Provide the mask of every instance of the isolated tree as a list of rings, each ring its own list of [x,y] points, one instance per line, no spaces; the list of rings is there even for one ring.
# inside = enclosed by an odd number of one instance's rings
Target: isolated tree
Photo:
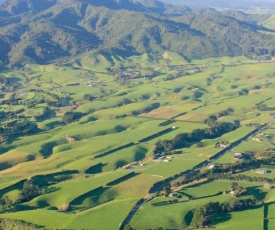
[[[193,99],[198,99],[202,97],[203,95],[203,93],[197,90],[198,91],[195,91],[193,95]]]
[[[207,118],[209,119],[204,120],[206,121],[204,122],[210,126],[213,126],[217,124],[217,117],[215,115],[211,115]]]
[[[84,115],[80,112],[67,112],[63,115],[62,120],[65,124],[69,124],[81,118]]]

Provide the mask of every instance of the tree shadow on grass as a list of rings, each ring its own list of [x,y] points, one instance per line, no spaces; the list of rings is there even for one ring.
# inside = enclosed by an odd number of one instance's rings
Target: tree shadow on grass
[[[220,213],[212,220],[212,224],[210,225],[214,225],[212,226],[219,224],[230,220],[231,218],[231,214],[229,213]]]
[[[40,154],[45,158],[46,158],[50,157],[53,153],[53,148],[57,146],[59,144],[55,141],[51,142],[50,142],[43,145],[40,150]]]
[[[88,174],[95,174],[103,172],[103,167],[109,164],[98,163],[98,164],[92,166],[85,170],[85,173]]]
[[[79,210],[83,210],[100,205],[111,201],[114,200],[117,194],[117,192],[116,192],[109,187],[102,187],[102,186],[88,192],[81,195],[70,202],[70,210],[73,211]]]
[[[185,196],[190,200],[194,199],[193,198],[193,196],[187,193],[186,193],[182,190],[177,193],[179,193],[184,196]]]
[[[113,186],[123,182],[136,176],[140,174],[138,173],[132,172],[115,180],[108,183],[107,182],[107,186]]]
[[[50,205],[47,201],[43,200],[39,200],[37,203],[37,207],[39,208],[43,208],[50,207]]]
[[[26,180],[25,178],[24,180],[22,180],[12,185],[7,187],[0,190],[0,197],[4,196],[5,194],[15,190],[22,190],[24,184]]]
[[[183,223],[185,227],[190,226],[191,223],[194,215],[193,214],[193,210],[189,210],[185,215],[183,219]]]
[[[94,203],[95,201],[95,203],[99,201],[101,196],[102,196],[103,193],[110,189],[111,188],[103,187],[101,185],[101,187],[94,189],[86,193],[85,193],[71,201],[71,205],[81,205],[84,201],[86,199],[91,199]]]
[[[7,141],[3,142],[3,144],[7,144],[8,145],[7,147],[1,146],[0,150],[0,154],[3,154],[10,151],[10,150],[15,149],[15,146],[12,145],[14,141],[16,141],[20,139],[18,138],[14,138],[12,139],[8,139]]]
[[[147,149],[142,147],[139,147],[137,151],[135,152],[134,157],[134,161],[139,161],[145,158],[147,151]]]
[[[203,185],[208,184],[214,181],[212,180],[206,180],[208,181],[204,181],[200,183],[189,186],[186,188],[197,188]]]
[[[20,140],[20,138],[12,138],[8,139],[5,143],[9,144],[9,145],[13,143],[15,141]]]
[[[46,126],[51,129],[58,127],[63,125],[63,123],[59,121],[55,121],[48,123]]]
[[[193,196],[187,193],[185,192],[187,192],[189,188],[197,188],[201,186],[212,182],[212,180],[207,180],[209,181],[205,181],[201,183],[189,186],[186,188],[181,189],[179,192],[181,194],[188,197],[190,199],[196,198],[198,197],[193,197]]]
[[[51,188],[47,188],[44,193],[44,194],[48,194],[53,193],[62,189],[59,187],[49,187]]]
[[[10,163],[6,162],[0,162],[0,171],[2,171],[6,169],[13,167],[12,166]]]
[[[250,187],[246,188],[247,192],[246,195],[251,195],[255,197],[255,199],[260,200],[266,199],[265,198],[268,192],[265,192],[260,189],[262,187],[260,186],[252,186],[254,187]]]
[[[115,165],[115,169],[121,168],[122,167],[128,164],[127,163],[127,162],[123,160],[120,160],[116,161]]]

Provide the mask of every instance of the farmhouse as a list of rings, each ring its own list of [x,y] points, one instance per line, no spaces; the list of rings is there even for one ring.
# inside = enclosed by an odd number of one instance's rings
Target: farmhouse
[[[215,165],[212,165],[208,166],[208,169],[210,170],[214,169]]]
[[[237,194],[237,192],[235,191],[231,191],[230,190],[229,195],[234,196],[238,195]]]
[[[26,97],[26,93],[20,93],[19,92],[18,97],[22,97],[20,98],[25,97]]]
[[[269,172],[265,169],[260,169],[262,170],[257,170],[256,173],[261,174],[267,174]]]
[[[258,138],[253,138],[252,140],[257,142],[261,142],[262,141]]]
[[[159,162],[157,163],[162,162],[166,162],[166,163],[171,161],[172,160],[171,157],[162,156],[158,158],[153,160],[155,162]]]
[[[243,157],[242,153],[235,153],[233,159],[241,159]]]

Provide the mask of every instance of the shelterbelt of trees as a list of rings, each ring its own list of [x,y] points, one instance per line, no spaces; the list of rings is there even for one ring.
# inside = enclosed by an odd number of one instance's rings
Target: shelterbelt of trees
[[[198,142],[204,139],[211,139],[216,138],[226,133],[234,130],[240,127],[240,123],[239,121],[235,121],[234,123],[229,122],[225,122],[217,123],[212,126],[208,128],[202,129],[196,129],[192,131],[194,132],[188,133],[181,133],[171,140],[159,140],[156,144],[154,151],[154,155],[163,154],[178,149],[186,147],[195,142]]]
[[[191,224],[191,227],[196,228],[203,228],[203,227],[211,225],[211,224],[215,218],[219,213],[225,213],[244,210],[254,207],[256,204],[256,200],[252,198],[248,198],[246,199],[237,199],[230,202],[218,203],[220,202],[211,202],[201,207],[196,208],[193,212],[193,216]]]

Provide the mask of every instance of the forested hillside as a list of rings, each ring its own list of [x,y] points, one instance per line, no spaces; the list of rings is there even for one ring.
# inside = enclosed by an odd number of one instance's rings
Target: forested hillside
[[[186,7],[175,7],[154,1],[107,0],[103,1],[63,0],[6,0],[0,7],[0,61],[2,66],[8,66],[21,65],[27,63],[46,63],[65,58],[71,58],[89,51],[103,52],[107,54],[118,53],[124,56],[147,53],[152,57],[166,50],[178,53],[187,59],[226,56],[245,55],[253,53],[260,55],[268,53],[274,55],[275,51],[274,35],[260,33],[259,30],[263,31],[268,29],[261,28],[245,17],[234,18],[226,12],[222,13],[210,9],[202,10],[192,10]]]

